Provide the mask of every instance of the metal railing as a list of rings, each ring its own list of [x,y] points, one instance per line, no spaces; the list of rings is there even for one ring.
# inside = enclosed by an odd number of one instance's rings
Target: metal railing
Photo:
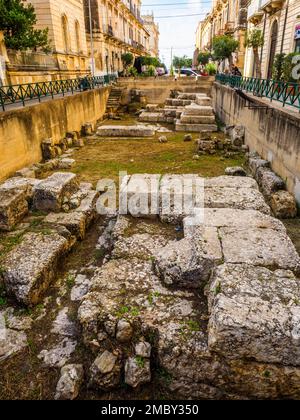
[[[21,104],[25,107],[27,102],[35,100],[41,102],[43,98],[50,98],[54,99],[55,96],[60,95],[64,96],[71,93],[72,94],[89,90],[92,90],[107,85],[116,80],[117,76],[113,74],[111,75],[93,77],[85,77],[74,79],[62,80],[34,83],[16,85],[0,86],[0,107],[4,112],[11,104]]]
[[[222,84],[227,85],[233,88],[249,92],[256,96],[268,98],[272,101],[280,101],[284,106],[288,105],[296,108],[300,110],[300,83],[293,83],[277,81],[269,79],[262,79],[221,74],[216,74],[216,80]]]

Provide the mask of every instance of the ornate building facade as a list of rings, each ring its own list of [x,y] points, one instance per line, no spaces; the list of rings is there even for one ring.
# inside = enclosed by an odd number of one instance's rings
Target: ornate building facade
[[[91,7],[92,23],[90,19],[89,0],[84,0],[85,20],[89,51],[90,55],[94,55],[94,62],[93,66],[97,75],[120,72],[123,70],[122,58],[122,54],[129,52],[135,57],[141,56],[149,54],[149,47],[150,35],[144,24],[141,15],[141,0],[91,0]],[[90,34],[90,28],[92,25],[92,41]]]
[[[149,54],[153,57],[159,57],[159,34],[160,36],[159,28],[158,24],[156,24],[154,19],[154,15],[153,14],[151,15],[146,15],[142,16],[143,21],[144,25],[150,36],[149,41]]]
[[[264,44],[259,52],[262,68],[262,78],[271,78],[274,61],[276,54],[283,53],[288,54],[294,52],[300,52],[300,0],[250,0],[248,6],[248,24],[249,30],[256,28],[262,31],[264,38]],[[249,48],[246,55],[245,70],[245,75],[250,77],[255,76],[255,62],[253,52]]]

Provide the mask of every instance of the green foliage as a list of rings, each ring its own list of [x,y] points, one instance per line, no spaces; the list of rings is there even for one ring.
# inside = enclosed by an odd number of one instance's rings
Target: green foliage
[[[137,364],[139,368],[143,369],[145,366],[145,360],[144,358],[140,356],[136,356],[136,358],[135,359]]]
[[[256,49],[257,49],[263,46],[264,44],[264,38],[263,33],[261,30],[257,29],[253,29],[253,30],[247,32],[245,38],[245,47]]]
[[[277,54],[275,57],[272,74],[272,78],[277,81],[279,81],[283,80],[284,75],[283,70],[284,70],[284,66],[286,54],[282,53],[281,54]]]
[[[232,36],[228,35],[221,35],[223,36],[218,36],[213,39],[213,55],[214,59],[218,61],[222,61],[226,59],[230,59],[232,55],[237,49],[239,45],[239,41],[235,40]]]
[[[198,55],[198,63],[203,65],[207,65],[208,64],[210,59],[211,59],[211,54],[209,53],[203,52]]]
[[[133,54],[129,53],[124,53],[124,55],[123,53],[121,57],[124,67],[126,68],[132,65],[134,58]]]
[[[294,69],[295,65],[292,60],[293,60],[294,57],[299,55],[299,53],[290,53],[285,57],[283,65],[283,79],[285,82],[289,82],[294,83],[298,81],[292,77],[293,69]]]
[[[132,66],[132,67],[129,68],[128,71],[129,76],[136,77],[138,76],[138,72],[136,68]]]
[[[206,72],[210,75],[215,75],[217,72],[217,66],[213,63],[208,63],[205,68]]]
[[[179,69],[179,70],[185,67],[192,67],[192,59],[188,58],[185,54],[183,57],[179,57],[175,56],[173,60],[173,64],[174,68]]]
[[[144,66],[152,66],[156,68],[161,66],[160,60],[157,58],[156,57],[144,56],[145,57],[141,57],[141,64]]]
[[[49,51],[50,48],[48,38],[48,28],[43,30],[38,30],[34,27],[37,21],[34,7],[30,4],[25,4],[20,0],[0,0],[0,30],[4,32],[5,43],[8,48],[16,50],[23,50],[41,48],[45,51]]]
[[[144,76],[149,77],[154,77],[156,74],[156,69],[153,65],[149,65],[151,66],[148,66],[147,70],[143,73]]]

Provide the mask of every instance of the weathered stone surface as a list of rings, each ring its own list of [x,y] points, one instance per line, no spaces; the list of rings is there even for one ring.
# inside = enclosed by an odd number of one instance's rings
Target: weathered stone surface
[[[71,212],[69,213],[51,213],[45,218],[44,222],[50,225],[55,225],[53,226],[60,225],[66,227],[71,233],[73,235],[79,240],[83,240],[85,236],[86,230],[86,214],[79,212]]]
[[[78,397],[81,385],[82,385],[84,377],[84,370],[82,365],[66,365],[61,370],[61,376],[57,385],[55,397],[55,400],[74,400]]]
[[[214,116],[214,112],[212,107],[210,106],[201,106],[194,104],[185,107],[184,114],[187,115],[206,116]]]
[[[119,342],[124,343],[130,342],[133,336],[133,328],[130,322],[127,321],[123,319],[122,319],[118,322],[117,327],[116,338]]]
[[[273,212],[276,217],[280,219],[288,219],[295,218],[297,215],[297,207],[296,203],[295,198],[293,195],[286,191],[281,190],[277,192],[272,195],[270,204]]]
[[[136,388],[144,384],[151,382],[151,375],[150,360],[146,359],[129,358],[125,365],[125,383],[129,385],[134,388]]]
[[[211,315],[209,326],[209,343],[210,349],[230,359],[254,359],[259,362],[278,363],[285,365],[300,366],[300,349],[299,345],[300,339],[299,327],[300,311],[300,288],[299,283],[292,272],[283,270],[270,271],[261,267],[256,267],[245,265],[225,265],[217,269],[210,283],[209,296]]]
[[[264,198],[260,192],[253,188],[205,188],[205,207],[214,208],[229,208],[245,210],[256,210],[260,211],[265,214],[270,215],[271,211],[269,207],[265,202]]]
[[[236,230],[245,230],[249,228],[253,228],[272,229],[286,232],[285,226],[278,220],[270,216],[254,210],[243,210],[226,208],[214,209],[204,208],[203,221],[199,224],[194,218],[190,217],[184,219],[184,234],[185,238],[194,238],[197,234],[197,229],[201,230],[203,226],[208,227],[222,228],[223,227],[233,228]]]
[[[75,284],[71,291],[71,301],[76,302],[80,301],[82,300],[84,296],[86,296],[90,289],[91,285],[91,281],[87,276],[78,274],[75,279]]]
[[[246,177],[247,175],[246,171],[241,167],[229,167],[225,169],[225,174],[229,176],[239,176]]]
[[[56,173],[51,176],[38,184],[34,189],[33,205],[36,210],[45,211],[50,211],[59,212],[62,208],[64,198],[68,198],[78,190],[78,183],[76,175],[71,173]]]
[[[8,292],[15,296],[18,301],[24,304],[29,305],[38,303],[51,282],[54,279],[57,266],[60,259],[68,249],[68,240],[57,234],[44,235],[40,233],[27,233],[24,237],[20,245],[17,245],[5,258],[2,263],[3,270],[2,275],[7,288]]]
[[[241,126],[236,126],[232,129],[231,134],[231,138],[233,145],[241,147],[244,143],[245,137],[245,127]]]
[[[216,124],[200,124],[196,123],[191,124],[181,123],[179,119],[176,122],[176,131],[179,132],[192,132],[196,133],[207,132],[214,132],[218,131],[218,128]]]
[[[285,190],[286,186],[283,180],[273,172],[270,169],[262,167],[257,170],[256,177],[257,180],[265,197],[269,200],[271,199],[272,194],[280,190]]]
[[[52,334],[57,334],[66,337],[74,337],[76,333],[76,326],[75,322],[71,320],[68,313],[69,311],[68,307],[67,307],[60,310],[56,318],[53,323],[51,331]]]
[[[259,156],[249,157],[249,166],[253,176],[256,177],[257,171],[260,168],[270,168],[271,164],[270,162],[259,158]]]
[[[13,177],[14,178],[10,178],[0,185],[0,191],[4,190],[17,191],[21,190],[26,192],[26,196],[28,200],[32,199],[33,195],[33,187],[37,186],[41,181],[33,178]]]
[[[119,360],[119,356],[110,352],[106,351],[99,355],[96,359],[90,369],[90,380],[89,387],[96,387],[101,390],[107,391],[112,389],[119,385],[121,378],[121,364]]]
[[[190,134],[188,134],[184,136],[184,142],[192,142],[193,140],[193,136]]]
[[[258,190],[258,186],[257,183],[254,178],[248,177],[241,177],[225,176],[221,176],[219,177],[209,178],[205,179],[205,188],[231,188],[235,189],[242,188],[249,188]]]
[[[53,345],[50,349],[46,349],[40,352],[38,356],[39,359],[42,360],[45,365],[51,367],[62,368],[69,360],[72,355],[76,350],[77,342],[76,340],[65,337],[59,341],[59,343]]]
[[[21,221],[28,212],[28,207],[27,196],[26,191],[22,190],[0,190],[0,230],[10,231]]]
[[[215,123],[215,118],[214,116],[210,116],[204,115],[205,116],[199,115],[189,115],[183,114],[180,119],[181,123],[181,124],[185,125],[186,124],[205,124],[209,125],[210,124],[214,125]]]
[[[143,341],[135,345],[135,352],[137,356],[145,358],[150,358],[151,356],[151,352],[152,348],[150,343]]]
[[[0,330],[0,362],[4,361],[17,354],[23,350],[28,346],[28,342],[26,334],[24,331],[18,331],[11,329],[6,328],[6,331],[4,332]],[[0,328],[1,330],[1,325]]]
[[[156,235],[150,234],[144,233],[146,234],[138,234],[131,236],[127,238],[122,238],[115,242],[113,251],[112,252],[112,258],[130,258],[137,257],[141,259],[148,259],[152,257],[158,249],[164,246],[168,243],[168,239],[161,235]]]
[[[141,125],[140,126],[136,125],[137,126],[102,126],[97,129],[97,136],[102,137],[127,137],[125,138],[132,137],[152,137],[155,135],[155,131],[153,128]]]
[[[288,269],[300,275],[300,258],[292,242],[285,232],[281,231],[276,231],[269,229],[262,229],[252,228],[237,230],[233,228],[225,228],[219,229],[219,236],[221,240],[225,262],[236,264],[245,263],[256,266],[261,266],[273,269]]]
[[[154,264],[157,273],[167,285],[175,285],[179,287],[196,288],[202,288],[206,283],[214,266],[223,261],[223,256],[220,242],[218,236],[218,232],[216,228],[200,228],[197,232],[197,236],[192,240],[188,238],[168,244],[165,248],[157,251]]]
[[[96,191],[91,190],[93,191],[88,191],[86,197],[82,199],[80,206],[76,209],[75,210],[76,212],[81,213],[85,216],[86,221],[85,223],[87,228],[89,226],[96,216],[97,214],[97,202],[99,197],[99,193]]]
[[[68,158],[64,158],[59,160],[57,169],[60,170],[64,170],[71,169],[76,163],[77,162],[73,159]]]
[[[33,178],[36,178],[36,175],[34,170],[30,168],[23,168],[15,173],[15,177]]]

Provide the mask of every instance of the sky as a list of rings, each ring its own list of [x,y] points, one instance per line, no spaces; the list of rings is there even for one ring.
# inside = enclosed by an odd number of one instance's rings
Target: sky
[[[169,68],[171,61],[171,48],[174,47],[173,55],[181,56],[186,55],[192,58],[195,48],[195,35],[198,22],[204,18],[206,13],[210,12],[212,0],[142,0],[142,14],[153,13],[156,21],[159,25],[160,29],[160,56]],[[200,16],[174,17],[180,15],[194,15]],[[165,16],[168,18],[163,18]]]

